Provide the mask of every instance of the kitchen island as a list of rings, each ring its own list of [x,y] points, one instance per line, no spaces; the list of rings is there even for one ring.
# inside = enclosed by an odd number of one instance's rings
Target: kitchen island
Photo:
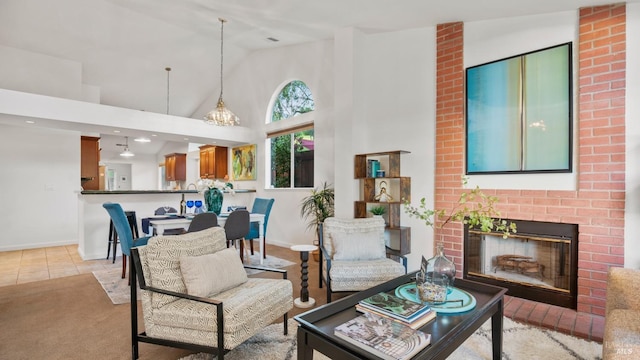
[[[165,206],[169,206],[179,210],[180,202],[184,194],[185,200],[203,200],[203,195],[194,190],[115,190],[111,191],[91,190],[79,191],[78,232],[78,251],[83,260],[100,259],[106,258],[108,245],[108,239],[110,218],[107,212],[101,205],[106,202],[119,203],[125,211],[135,211],[139,229],[142,237],[141,219],[146,217],[153,216],[156,209]],[[225,191],[223,205],[223,210],[232,205],[243,206],[251,208],[256,191],[249,189],[238,189],[231,193]]]

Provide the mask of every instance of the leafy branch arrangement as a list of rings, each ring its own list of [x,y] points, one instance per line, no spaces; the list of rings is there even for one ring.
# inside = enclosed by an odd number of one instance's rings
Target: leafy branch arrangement
[[[430,209],[426,206],[426,198],[421,198],[419,206],[415,207],[407,200],[404,201],[404,210],[410,217],[414,217],[420,219],[428,226],[434,227],[436,223],[436,219],[444,219],[438,227],[442,228],[451,222],[461,222],[471,228],[479,229],[483,232],[501,232],[504,238],[517,232],[517,227],[515,223],[500,219],[500,214],[495,208],[495,204],[500,200],[495,196],[485,195],[477,185],[475,188],[461,193],[459,200],[449,214],[443,209],[438,210]],[[463,187],[467,185],[468,179],[466,176],[462,176],[462,183]]]

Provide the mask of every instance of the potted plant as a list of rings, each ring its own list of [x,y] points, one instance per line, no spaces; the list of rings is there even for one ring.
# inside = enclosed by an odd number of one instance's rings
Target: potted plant
[[[303,219],[307,220],[307,228],[313,228],[317,237],[314,241],[314,245],[318,245],[319,233],[318,234],[319,229],[318,225],[323,222],[326,218],[334,216],[334,188],[325,182],[321,188],[316,187],[312,190],[310,195],[302,199],[301,203],[300,214]],[[312,253],[315,260],[319,261],[319,254],[317,250]]]
[[[376,206],[372,207],[369,211],[374,215],[377,216],[381,216],[385,214],[386,212],[386,207],[382,205],[378,205],[380,206]]]
[[[369,211],[372,215],[374,217],[381,217],[381,219],[386,212],[387,212],[387,208],[386,207],[382,205],[377,205],[379,206],[374,206],[369,209]],[[387,225],[385,220],[385,226]]]

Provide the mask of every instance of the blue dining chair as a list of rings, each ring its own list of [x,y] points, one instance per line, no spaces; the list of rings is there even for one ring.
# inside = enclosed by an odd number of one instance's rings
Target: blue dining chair
[[[130,249],[135,246],[146,245],[148,240],[151,237],[143,237],[135,239],[133,238],[133,234],[125,213],[120,204],[107,202],[103,204],[103,206],[109,214],[114,225],[117,234],[120,241],[121,249],[123,256],[122,278],[124,279],[126,275],[126,271],[127,257],[130,256]]]
[[[267,228],[270,212],[274,203],[275,199],[257,198],[254,201],[251,213],[265,214],[263,232],[264,235],[263,240],[263,252],[262,256],[266,259],[266,238]],[[254,254],[253,239],[259,239],[259,224],[256,222],[252,222],[250,228],[249,234],[244,238],[250,241],[250,250],[252,255]]]

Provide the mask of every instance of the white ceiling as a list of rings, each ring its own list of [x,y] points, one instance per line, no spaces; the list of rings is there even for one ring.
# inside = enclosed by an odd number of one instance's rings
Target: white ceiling
[[[227,19],[224,30],[225,40],[224,65],[226,73],[241,59],[252,51],[332,38],[336,30],[347,27],[355,27],[366,33],[381,32],[429,26],[452,21],[474,21],[564,11],[577,11],[580,7],[611,3],[600,0],[447,0],[322,0],[316,1],[284,0],[0,0],[0,44],[25,50],[80,62],[83,70],[83,83],[100,88],[102,104],[161,113],[168,113],[189,118],[205,100],[219,90],[220,30],[219,16]],[[168,87],[166,67],[171,67]],[[278,42],[269,41],[269,37],[277,38]]]

